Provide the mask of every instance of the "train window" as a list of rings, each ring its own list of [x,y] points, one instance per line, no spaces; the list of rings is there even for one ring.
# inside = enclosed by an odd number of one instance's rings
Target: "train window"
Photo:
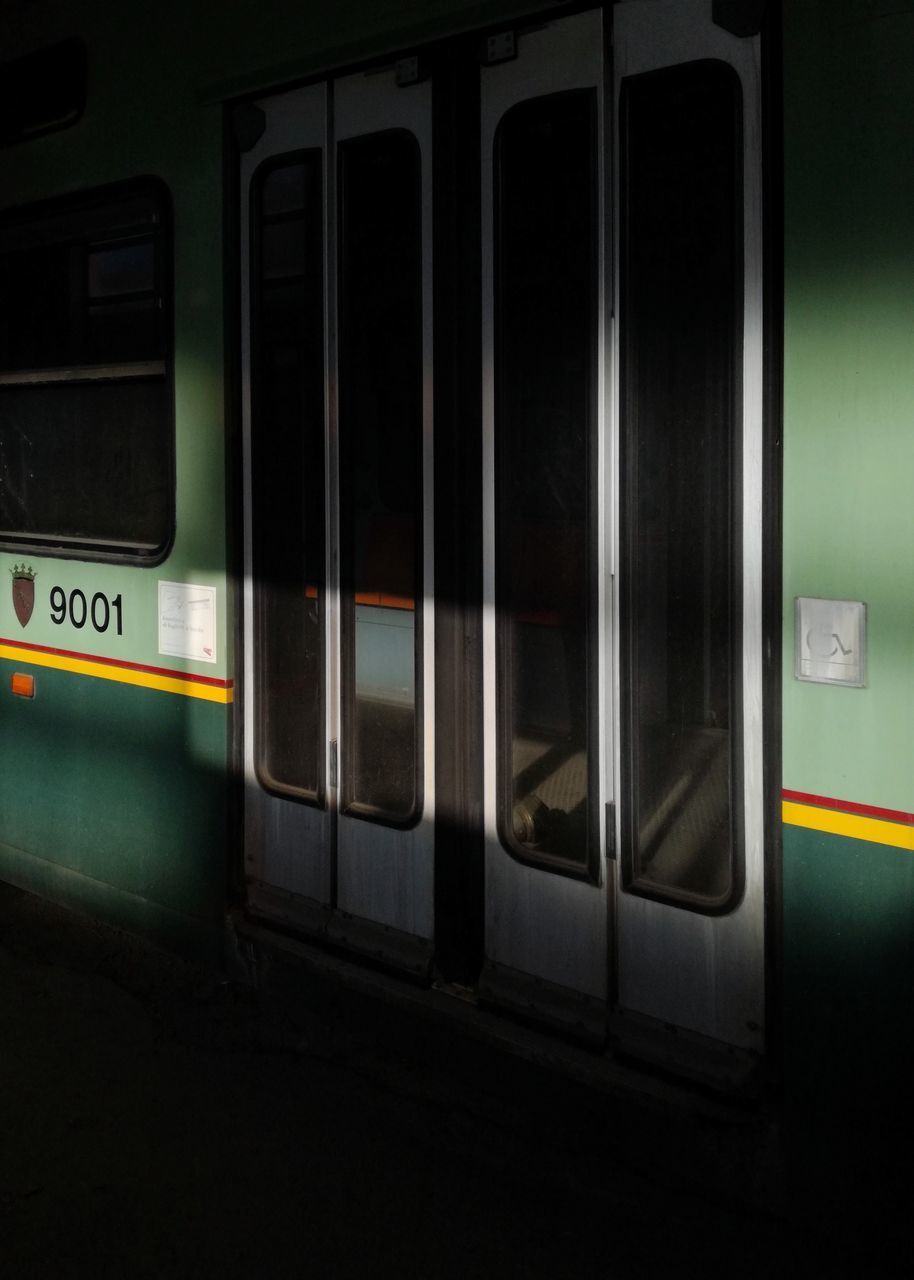
[[[269,162],[256,173],[252,191],[253,270],[252,289],[252,446],[253,550],[255,569],[255,754],[259,776],[266,787],[312,803],[323,801],[324,749],[324,701],[323,642],[325,608],[323,235],[322,156],[318,149]]]
[[[592,871],[596,848],[591,707],[594,680],[591,624],[596,322],[598,263],[596,244],[596,103],[591,91],[555,94],[514,106],[501,121],[495,143],[496,360],[495,419],[496,467],[496,602],[499,679],[499,822],[502,842],[518,856],[579,875]]]
[[[422,359],[420,151],[415,137],[405,130],[389,130],[339,144],[340,228],[339,307],[339,415],[341,487],[341,567],[343,594],[343,808],[364,817],[404,825],[417,820],[420,806],[418,680],[421,659]]]
[[[741,95],[737,76],[723,63],[703,61],[623,80],[621,103],[621,180],[622,610],[623,669],[624,883],[628,889],[707,911],[722,911],[733,905],[740,891],[740,526],[742,299]]]
[[[173,528],[173,419],[169,344],[170,221],[167,196],[162,185],[151,180],[6,215],[0,221],[0,543],[93,558],[129,557],[153,561],[166,550]]]

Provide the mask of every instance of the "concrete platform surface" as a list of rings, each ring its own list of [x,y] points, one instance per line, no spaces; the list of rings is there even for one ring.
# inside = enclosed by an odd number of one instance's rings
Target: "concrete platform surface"
[[[294,990],[279,996],[227,981],[137,939],[0,885],[0,1274],[6,1280],[94,1277],[503,1277],[768,1277],[810,1266],[797,1235],[775,1216],[747,1207],[705,1176],[715,1121],[595,1090],[449,1027],[351,989],[328,974],[290,970],[273,988]]]

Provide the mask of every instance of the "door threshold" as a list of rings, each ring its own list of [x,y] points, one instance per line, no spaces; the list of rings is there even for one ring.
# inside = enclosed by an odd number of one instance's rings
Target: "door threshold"
[[[640,1104],[694,1114],[739,1128],[765,1123],[764,1107],[748,1107],[685,1078],[677,1079],[616,1058],[610,1049],[599,1050],[534,1023],[508,1016],[476,997],[471,988],[462,988],[458,999],[450,984],[433,980],[421,985],[390,965],[366,964],[366,955],[328,944],[325,938],[293,933],[275,922],[239,908],[226,916],[226,963],[231,979],[255,988],[268,988],[271,958],[291,961],[306,973],[331,980],[440,1025],[458,1028],[460,1032],[602,1092],[627,1095]]]
[[[597,1049],[605,1046],[607,1035],[607,1007],[605,1001],[492,961],[486,961],[478,984],[480,1002],[527,1021],[531,1021]]]
[[[244,915],[251,920],[310,941],[316,945],[348,953],[412,979],[426,982],[430,980],[433,954],[432,942],[379,923],[363,919],[294,893],[253,881],[248,884],[247,902]]]

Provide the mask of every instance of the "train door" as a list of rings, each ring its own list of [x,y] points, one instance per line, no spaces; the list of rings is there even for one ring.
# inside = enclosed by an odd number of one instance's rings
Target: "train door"
[[[484,993],[490,999],[603,1037],[609,976],[605,811],[611,706],[606,525],[607,386],[605,227],[604,48],[602,15],[593,11],[512,35],[511,57],[484,66],[480,75],[482,250],[484,681],[486,895]]]
[[[245,580],[246,855],[252,906],[410,967],[427,969],[435,936],[435,677],[480,708],[464,746],[462,809],[445,790],[440,799],[484,845],[483,928],[476,969],[484,998],[601,1040],[608,1031],[635,1048],[665,1026],[749,1050],[761,1046],[763,994],[761,651],[761,297],[758,42],[715,25],[710,0],[631,0],[606,9],[538,21],[407,60],[262,100],[259,137],[242,157],[246,541]],[[434,598],[433,373],[444,362],[465,369],[479,353],[477,414],[439,424],[438,450],[451,457],[449,434],[478,431],[480,464],[461,473],[455,507],[479,515],[480,647],[442,644],[433,668],[435,611],[474,607]],[[437,207],[442,286],[432,273],[433,192],[457,202],[451,225],[478,226],[477,250],[462,258]],[[432,125],[441,170],[446,146],[471,157],[474,181],[432,183]],[[433,342],[432,315],[460,311],[460,280],[475,281],[476,309]]]
[[[616,156],[614,194],[617,213],[614,253],[615,463],[614,633],[618,642],[614,728],[617,837],[616,962],[617,1035],[637,1044],[648,1018],[655,1027],[674,1026],[698,1033],[697,1049],[717,1043],[756,1052],[763,1045],[764,987],[762,652],[762,279],[759,41],[715,23],[708,0],[652,0],[615,6],[613,47]]]
[[[601,1036],[608,1004],[613,1040],[637,1052],[729,1071],[728,1050],[762,1048],[764,999],[762,664],[762,272],[758,40],[715,22],[711,0],[628,0],[613,7],[520,29],[489,44],[496,62],[481,71],[481,163],[483,222],[483,420],[486,955],[481,987],[494,1000]]]
[[[432,916],[434,790],[433,569],[431,350],[430,90],[427,84],[402,92],[392,71],[385,75],[354,75],[265,100],[250,113],[260,137],[242,159],[243,328],[245,489],[245,683],[246,865],[252,902],[257,908],[417,969],[427,968]]]

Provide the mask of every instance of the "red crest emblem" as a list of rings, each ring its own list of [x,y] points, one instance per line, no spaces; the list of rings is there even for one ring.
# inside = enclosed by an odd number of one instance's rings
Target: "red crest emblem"
[[[34,604],[34,587],[35,571],[23,564],[12,568],[12,593],[13,603],[17,619],[23,628],[27,625],[32,615]]]

